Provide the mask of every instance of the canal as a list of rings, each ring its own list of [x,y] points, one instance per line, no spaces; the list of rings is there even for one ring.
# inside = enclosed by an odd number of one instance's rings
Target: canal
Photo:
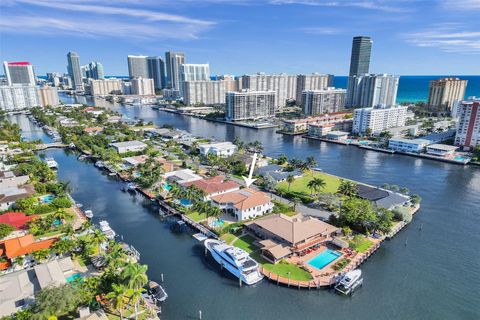
[[[148,107],[136,107],[104,104],[132,118],[141,118],[159,125],[169,124],[197,135],[230,140],[237,136],[246,141],[261,140],[267,155],[276,156],[283,153],[291,157],[304,158],[313,155],[326,172],[376,185],[387,183],[408,187],[412,193],[418,193],[423,197],[422,207],[414,221],[392,240],[387,242],[361,267],[364,273],[364,286],[350,298],[340,297],[327,290],[311,291],[279,287],[266,281],[254,287],[238,288],[238,282],[221,272],[211,260],[203,256],[203,248],[188,234],[173,234],[169,228],[170,221],[161,221],[151,203],[140,196],[122,192],[120,182],[100,172],[91,164],[78,161],[74,155],[61,150],[52,150],[45,152],[59,163],[59,178],[71,182],[75,199],[94,211],[96,221],[107,218],[113,228],[141,252],[141,262],[149,265],[149,276],[159,282],[163,273],[169,298],[163,308],[163,319],[198,319],[198,310],[202,310],[204,319],[473,319],[480,318],[479,272],[480,254],[477,246],[480,242],[480,168],[454,165],[411,157],[386,154],[277,134],[269,129],[259,131],[245,128],[209,122],[204,120],[152,110]],[[13,120],[28,128],[34,138],[41,134],[19,115]]]

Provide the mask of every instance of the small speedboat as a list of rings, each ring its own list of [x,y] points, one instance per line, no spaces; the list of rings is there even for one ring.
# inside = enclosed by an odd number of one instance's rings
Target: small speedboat
[[[102,168],[104,167],[104,163],[101,161],[96,161],[94,165],[98,168]]]
[[[363,283],[362,273],[360,269],[356,269],[348,272],[338,281],[335,287],[335,290],[346,295],[353,293],[354,290],[358,287],[362,285]]]
[[[85,215],[88,219],[92,219],[93,218],[93,214],[92,210],[85,210]]]
[[[168,297],[167,293],[166,292],[163,287],[156,282],[154,281],[149,281],[148,284],[148,292],[156,302],[161,302],[165,301]]]
[[[46,159],[45,157],[45,162],[49,168],[53,169],[57,169],[58,168],[58,164],[55,160],[54,158],[48,157]]]

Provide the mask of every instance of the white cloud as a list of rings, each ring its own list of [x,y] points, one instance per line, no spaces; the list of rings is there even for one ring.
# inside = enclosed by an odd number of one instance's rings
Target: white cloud
[[[331,35],[338,34],[342,32],[342,30],[334,28],[328,27],[304,27],[306,28],[301,28],[300,31],[301,31],[308,34],[321,35]]]
[[[327,7],[352,7],[371,10],[390,12],[405,12],[410,10],[399,5],[409,1],[401,0],[392,0],[388,1],[382,0],[339,0],[335,1],[323,0],[270,0],[271,4],[283,5],[288,4],[294,4],[314,6]]]
[[[102,36],[121,37],[125,39],[192,39],[199,38],[200,34],[210,29],[216,22],[151,10],[138,8],[138,3],[130,0],[120,0],[115,2],[116,6],[104,5],[114,2],[107,0],[92,1],[88,0],[81,1],[77,0],[64,1],[50,0],[7,0],[5,9],[0,14],[0,32],[32,34],[44,34],[67,33],[74,36],[98,37]],[[39,7],[47,8],[36,14],[32,14],[32,10]]]
[[[471,10],[480,10],[480,0],[443,0],[439,2],[446,8],[460,11]]]
[[[439,25],[433,25],[430,29],[403,35],[407,42],[420,47],[434,47],[446,52],[461,53],[480,53],[480,31],[476,31],[464,30],[464,25],[455,23],[446,23]]]

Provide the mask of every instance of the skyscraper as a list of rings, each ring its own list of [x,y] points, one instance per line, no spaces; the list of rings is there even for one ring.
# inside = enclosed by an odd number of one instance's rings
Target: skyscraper
[[[322,74],[314,73],[310,75],[297,75],[296,102],[297,105],[302,105],[302,95],[303,91],[310,90],[323,90],[329,87],[333,87],[333,80],[334,76],[329,74]]]
[[[104,72],[103,65],[99,62],[90,62],[86,67],[85,65],[86,74],[86,78],[89,79],[104,79]]]
[[[136,78],[149,78],[147,62],[147,56],[140,56],[128,55],[127,59],[128,61],[128,66],[129,76],[131,79]]]
[[[5,74],[6,76],[8,85],[19,84],[26,84],[35,85],[36,83],[33,67],[29,62],[6,62],[5,60],[4,65]]]
[[[150,78],[154,80],[154,87],[159,90],[164,88],[166,86],[165,69],[165,64],[162,58],[158,56],[149,56],[151,57],[147,57],[147,63],[149,79]]]
[[[345,104],[346,90],[329,87],[325,89],[321,90],[311,90],[303,91],[302,106],[303,113],[306,115],[317,115],[329,113],[334,113],[343,110]]]
[[[68,68],[68,73],[72,81],[72,87],[74,90],[78,90],[83,91],[83,85],[81,69],[80,64],[79,57],[76,52],[70,52],[67,54]]]
[[[399,81],[399,76],[383,74],[366,74],[362,75],[349,77],[347,93],[346,107],[375,107],[379,106],[386,107],[392,106],[396,104],[396,99]]]
[[[370,37],[362,36],[358,36],[353,38],[350,67],[349,76],[361,75],[369,73],[369,68],[371,52],[372,44],[373,42]]]
[[[226,119],[230,121],[247,120],[254,120],[271,117],[275,116],[275,91],[254,91],[244,90],[241,92],[226,92]]]
[[[180,68],[182,64],[185,64],[185,57],[184,53],[178,52],[172,52],[170,51],[165,53],[165,59],[167,75],[167,87],[173,89],[180,90]]]
[[[184,98],[184,86],[186,81],[210,81],[210,75],[209,64],[182,64],[180,67],[180,95]]]
[[[461,102],[459,106],[459,120],[458,122],[455,140],[455,145],[462,146],[467,149],[471,149],[476,147],[476,146],[480,145],[480,99],[474,97],[470,97],[469,99]]]
[[[466,89],[468,81],[457,78],[441,78],[441,79],[430,81],[429,86],[429,92],[428,107],[436,111],[443,111],[452,110],[454,103],[460,101],[464,99]]]

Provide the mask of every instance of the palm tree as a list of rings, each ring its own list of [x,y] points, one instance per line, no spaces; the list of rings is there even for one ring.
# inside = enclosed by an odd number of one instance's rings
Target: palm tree
[[[308,158],[307,156],[305,163],[306,167],[310,170],[318,164],[318,163],[314,157],[313,156],[309,156]],[[312,170],[312,174],[313,176],[313,172]]]
[[[313,191],[317,192],[317,193],[326,186],[326,182],[322,178],[318,177],[314,177],[313,179],[308,182],[307,186],[311,191],[311,196],[313,195]]]
[[[115,310],[118,310],[120,314],[120,319],[124,320],[123,319],[123,310],[125,309],[127,301],[127,297],[128,289],[125,285],[113,283],[112,286],[112,291],[107,294],[106,297],[110,302]]]
[[[130,263],[126,265],[123,271],[123,277],[126,281],[127,285],[129,288],[137,290],[141,288],[148,282],[148,278],[146,274],[148,267],[147,265],[143,265],[136,263]]]
[[[99,229],[95,229],[93,233],[91,233],[89,239],[92,245],[93,245],[98,248],[101,244],[107,240],[107,238],[105,234],[100,230]]]
[[[127,296],[129,297],[130,301],[130,302],[134,304],[135,312],[135,319],[138,319],[138,307],[140,300],[141,302],[143,298],[142,293],[146,291],[145,290],[144,288],[132,289],[131,288],[127,290]]]
[[[291,201],[293,204],[293,208],[294,212],[296,210],[296,206],[300,203],[301,203],[301,199],[298,197],[293,197],[291,200]]]
[[[52,250],[56,253],[60,255],[62,255],[73,250],[75,243],[74,245],[74,241],[67,239],[63,239],[56,242],[52,245]]]
[[[340,184],[337,190],[337,193],[341,194],[349,198],[351,198],[357,196],[358,193],[357,184],[352,181],[348,180],[343,180],[343,178],[340,182]]]
[[[290,191],[291,183],[293,183],[295,179],[293,175],[289,174],[286,179],[286,181],[288,184],[288,191]]]

